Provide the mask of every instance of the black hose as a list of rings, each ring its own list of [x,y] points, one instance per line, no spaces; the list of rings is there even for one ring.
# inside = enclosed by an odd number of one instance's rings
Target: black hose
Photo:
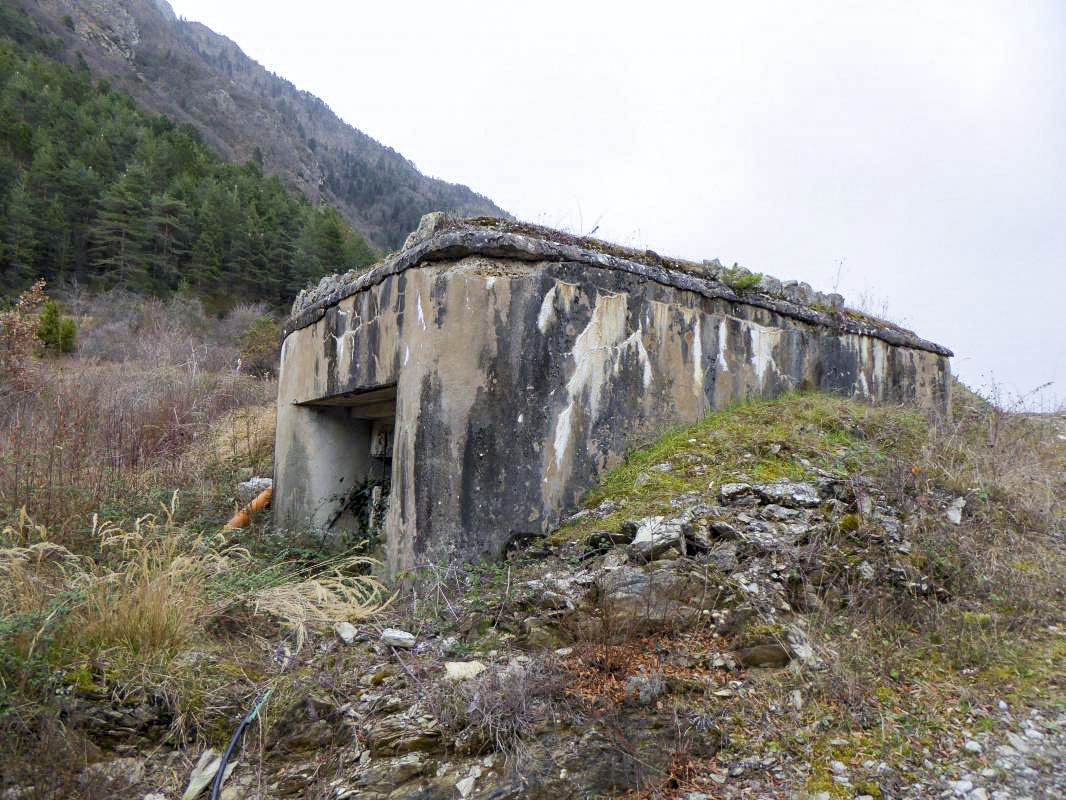
[[[263,695],[252,710],[246,715],[237,728],[222,757],[216,774],[213,781],[209,800],[218,800],[225,775],[225,770],[229,760],[245,731],[255,719],[273,692],[272,686]]]

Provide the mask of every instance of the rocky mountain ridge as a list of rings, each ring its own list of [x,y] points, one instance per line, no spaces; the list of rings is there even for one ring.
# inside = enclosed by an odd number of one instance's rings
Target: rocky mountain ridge
[[[57,40],[57,56],[71,63],[85,63],[93,74],[134,97],[143,107],[196,126],[205,140],[225,157],[237,161],[257,160],[269,174],[278,174],[313,200],[333,204],[348,221],[381,247],[396,247],[427,211],[442,209],[464,214],[507,215],[485,197],[463,186],[422,175],[411,161],[341,120],[322,100],[274,74],[244,54],[237,44],[202,24],[178,18],[166,0],[41,0],[18,3],[43,31]]]

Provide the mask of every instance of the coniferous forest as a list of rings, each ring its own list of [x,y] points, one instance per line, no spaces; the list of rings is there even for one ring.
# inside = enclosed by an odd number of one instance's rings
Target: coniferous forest
[[[351,230],[332,207],[313,207],[306,198],[286,188],[278,177],[265,177],[257,157],[242,165],[227,163],[209,150],[193,127],[178,124],[165,116],[139,111],[132,99],[91,78],[87,67],[69,67],[47,56],[48,39],[18,35],[18,29],[5,24],[0,41],[0,291],[9,294],[39,279],[102,289],[115,287],[162,296],[181,288],[225,305],[235,301],[264,301],[277,306],[287,305],[298,290],[326,273],[371,263],[377,254],[362,236]]]

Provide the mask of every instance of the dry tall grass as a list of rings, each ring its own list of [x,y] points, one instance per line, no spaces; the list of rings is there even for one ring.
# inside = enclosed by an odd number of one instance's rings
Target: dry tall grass
[[[26,506],[65,543],[79,550],[75,537],[85,541],[86,522],[91,511],[100,507],[148,509],[152,504],[142,500],[146,487],[139,478],[148,473],[156,487],[190,487],[201,464],[190,464],[187,454],[206,432],[213,429],[223,417],[233,420],[231,438],[239,437],[237,415],[242,409],[272,405],[276,390],[275,383],[241,370],[239,339],[265,310],[254,307],[239,307],[222,319],[208,319],[198,304],[180,299],[166,302],[118,294],[74,299],[82,328],[77,353],[72,357],[40,361],[26,384],[13,385],[0,401],[0,514],[13,515]],[[254,433],[261,448],[260,423]],[[258,463],[270,461],[257,453]]]
[[[130,692],[163,698],[170,708],[178,741],[210,729],[212,713],[226,720],[230,707],[208,696],[228,695],[242,667],[219,653],[218,624],[236,609],[246,633],[244,649],[259,678],[247,691],[252,695],[281,674],[282,665],[258,655],[255,619],[270,623],[278,638],[291,640],[290,653],[300,654],[310,629],[329,630],[336,622],[370,618],[389,604],[381,585],[366,573],[378,565],[368,558],[342,558],[310,569],[257,561],[248,551],[217,534],[197,533],[176,524],[177,494],[168,506],[125,524],[93,518],[92,531],[97,545],[93,556],[77,554],[49,539],[48,530],[25,515],[0,533],[0,660],[0,733],[16,728],[37,735],[27,717],[58,710],[54,689],[88,682],[120,697]]]

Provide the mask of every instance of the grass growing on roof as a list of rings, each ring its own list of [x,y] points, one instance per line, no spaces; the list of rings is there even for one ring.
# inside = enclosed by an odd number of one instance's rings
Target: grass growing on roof
[[[672,512],[670,501],[682,493],[712,494],[721,484],[739,480],[765,482],[781,479],[802,480],[816,478],[816,468],[844,477],[884,464],[888,447],[896,457],[917,453],[929,423],[918,410],[899,406],[878,406],[839,396],[813,392],[788,394],[774,399],[757,399],[712,412],[694,425],[673,427],[652,443],[629,453],[622,463],[607,472],[598,485],[586,495],[584,506],[592,508],[609,499],[622,508],[604,520],[581,520],[558,529],[552,537],[557,542],[582,539],[592,531],[615,527],[626,519]],[[876,433],[891,430],[893,435],[874,444]],[[669,472],[655,469],[659,464],[670,464]]]

